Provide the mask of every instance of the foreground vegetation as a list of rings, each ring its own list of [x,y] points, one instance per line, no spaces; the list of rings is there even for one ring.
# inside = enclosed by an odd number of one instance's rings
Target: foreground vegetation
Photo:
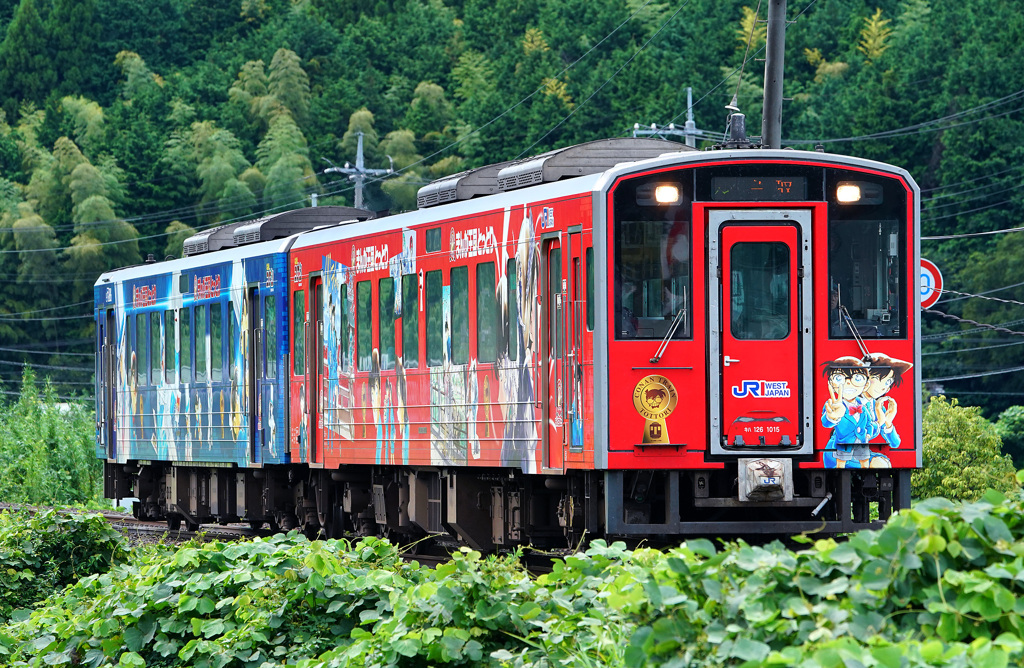
[[[452,562],[432,570],[400,560],[397,548],[381,540],[309,542],[297,533],[244,543],[189,544],[178,549],[160,545],[77,582],[31,611],[21,611],[0,628],[0,662],[15,666],[65,665],[112,666],[404,666],[431,665],[552,666],[764,666],[1005,666],[1024,662],[1024,500],[990,492],[977,502],[960,504],[933,498],[891,519],[882,530],[856,534],[843,543],[805,538],[806,548],[792,552],[777,542],[763,547],[695,540],[664,552],[596,541],[587,551],[556,561],[552,573],[532,578],[515,555],[485,558],[469,549],[455,554]]]

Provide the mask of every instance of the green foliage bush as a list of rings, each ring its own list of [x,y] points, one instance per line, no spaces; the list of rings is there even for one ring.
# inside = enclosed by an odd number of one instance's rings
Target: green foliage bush
[[[596,541],[588,550],[555,562],[553,572],[533,578],[515,556],[485,557],[467,549],[455,554],[452,562],[432,570],[401,561],[396,548],[381,540],[309,542],[295,533],[247,543],[190,544],[178,549],[160,547],[74,584],[29,617],[0,626],[0,662],[16,666],[293,666],[297,668],[447,665],[466,666],[914,666],[1009,666],[1024,662],[1024,501],[990,492],[977,502],[958,504],[942,499],[925,501],[891,519],[882,530],[858,533],[844,542],[806,539],[806,548],[794,552],[775,542],[764,547],[695,540],[664,552]]]
[[[1012,457],[1015,465],[1019,468],[1024,468],[1024,406],[1016,405],[1008,408],[1000,414],[996,423],[996,430],[1002,441],[1003,451]]]
[[[63,514],[53,510],[33,515],[25,511],[0,512],[0,621],[8,619],[14,611],[32,606],[84,576],[108,571],[112,563],[126,555],[123,537],[100,515]]]
[[[1000,437],[996,427],[982,416],[980,408],[960,406],[957,399],[949,401],[943,396],[932,397],[923,414],[923,468],[912,473],[912,493],[915,498],[943,497],[948,499],[972,501],[978,499],[989,488],[1008,494],[1019,489],[1011,456],[1003,454]]]
[[[15,403],[0,410],[0,502],[55,505],[99,503],[103,497],[102,462],[95,455],[95,420],[92,406],[84,403],[60,403],[48,381],[41,391],[37,388],[33,371],[26,367],[20,396]]]

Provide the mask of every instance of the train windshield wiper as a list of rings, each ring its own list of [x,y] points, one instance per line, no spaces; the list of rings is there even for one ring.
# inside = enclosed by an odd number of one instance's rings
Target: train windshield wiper
[[[658,363],[666,350],[668,344],[675,334],[680,324],[685,320],[686,312],[686,293],[684,289],[683,306],[676,314],[670,326],[666,335],[662,341],[655,355],[650,359],[650,363]]]

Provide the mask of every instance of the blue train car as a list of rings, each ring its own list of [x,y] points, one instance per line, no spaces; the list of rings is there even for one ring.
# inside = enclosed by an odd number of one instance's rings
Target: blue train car
[[[262,466],[288,463],[285,381],[289,346],[286,303],[288,278],[287,252],[298,232],[345,219],[350,209],[322,206],[229,225],[202,232],[185,242],[185,258],[125,268],[103,274],[95,284],[97,456],[105,460],[107,497],[140,497],[139,517],[168,517],[171,524],[196,525],[207,518],[262,520]]]

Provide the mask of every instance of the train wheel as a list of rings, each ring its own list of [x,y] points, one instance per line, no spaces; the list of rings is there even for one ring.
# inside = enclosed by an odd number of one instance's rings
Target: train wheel
[[[182,519],[179,515],[169,515],[167,518],[167,523],[169,531],[179,531],[181,527]]]
[[[186,528],[189,532],[197,532],[200,528],[200,523],[186,520],[185,524]]]
[[[252,520],[248,522],[249,526],[252,531],[258,531],[263,528],[264,524],[263,521]]]

